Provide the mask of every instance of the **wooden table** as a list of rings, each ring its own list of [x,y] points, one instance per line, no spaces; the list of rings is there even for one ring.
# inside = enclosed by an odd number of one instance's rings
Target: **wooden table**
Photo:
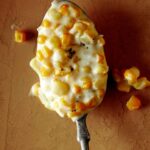
[[[29,68],[29,62],[34,55],[34,51],[36,48],[36,38],[22,44],[18,44],[13,41],[14,27],[18,27],[22,29],[28,29],[34,32],[41,22],[42,18],[50,4],[50,0],[1,0],[0,3],[0,150],[79,150],[80,146],[76,141],[76,129],[75,125],[71,120],[60,118],[57,114],[46,109],[41,104],[36,98],[30,97],[28,95],[31,85],[38,79],[35,73]],[[113,67],[121,68],[129,67],[134,65],[140,68],[142,75],[146,76],[150,79],[150,0],[73,0],[83,8],[95,23],[99,32],[103,34],[106,40],[106,45],[105,47],[107,60],[111,70]],[[110,84],[106,95],[102,104],[94,111],[89,114],[87,122],[88,122],[88,127],[91,134],[90,149],[93,150],[150,150],[150,88],[139,91],[132,90],[130,93],[126,93],[118,92],[113,84]],[[132,94],[138,95],[142,100],[143,106],[140,110],[131,112],[126,109],[125,104],[126,102]]]

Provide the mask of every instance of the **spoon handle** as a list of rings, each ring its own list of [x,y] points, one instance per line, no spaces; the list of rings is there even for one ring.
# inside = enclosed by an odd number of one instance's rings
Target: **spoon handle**
[[[81,148],[81,150],[89,150],[89,145],[90,135],[87,128],[86,123],[86,119],[87,115],[84,115],[84,116],[76,121],[77,131],[77,141],[80,142]]]

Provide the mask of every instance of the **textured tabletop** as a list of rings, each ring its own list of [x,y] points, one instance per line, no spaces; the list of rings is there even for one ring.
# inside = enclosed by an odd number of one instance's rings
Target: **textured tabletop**
[[[22,44],[15,43],[13,40],[13,28],[18,27],[22,29],[27,29],[35,33],[37,28],[41,22],[42,18],[50,4],[50,0],[1,0],[0,3],[0,150],[79,150],[80,146],[76,140],[76,126],[71,120],[60,118],[57,114],[46,109],[43,106],[36,98],[30,97],[28,95],[31,85],[37,81],[37,75],[29,68],[29,62],[34,55],[36,47],[36,38]],[[77,4],[83,8],[94,22],[99,32],[104,35],[106,42],[105,50],[108,63],[110,70],[114,68],[124,68],[133,66],[137,66],[141,70],[142,74],[150,79],[150,0],[74,0]],[[103,102],[97,109],[90,113],[87,119],[88,128],[91,135],[90,150],[150,150],[150,88],[139,91],[132,90],[130,93],[122,93],[117,91],[114,84],[110,81],[107,92]],[[125,106],[126,102],[132,94],[134,94],[140,97],[143,105],[141,109],[133,112],[127,110]]]

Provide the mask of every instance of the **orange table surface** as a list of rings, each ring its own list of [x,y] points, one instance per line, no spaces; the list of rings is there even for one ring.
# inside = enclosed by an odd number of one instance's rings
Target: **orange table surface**
[[[50,4],[50,0],[1,0],[0,3],[0,150],[79,150],[80,146],[76,140],[76,126],[72,121],[66,118],[64,119],[60,118],[57,114],[46,109],[44,107],[37,98],[29,97],[28,94],[32,84],[36,82],[38,79],[35,73],[29,68],[29,62],[34,55],[34,52],[36,48],[36,38],[22,44],[15,43],[13,39],[14,30],[11,29],[17,26],[22,29],[27,29],[35,32]],[[105,48],[106,56],[110,70],[114,68],[124,68],[134,66],[138,66],[143,76],[147,76],[150,80],[150,0],[74,0],[77,4],[83,8],[94,22],[99,32],[104,35],[106,42]],[[90,146],[90,150],[150,150],[150,88],[139,91],[133,90],[131,92],[127,93],[118,92],[114,84],[109,84],[109,86],[104,100],[100,106],[88,115],[87,122],[91,137]],[[143,105],[141,109],[133,112],[127,110],[125,106],[126,102],[132,94],[134,94],[140,97]]]

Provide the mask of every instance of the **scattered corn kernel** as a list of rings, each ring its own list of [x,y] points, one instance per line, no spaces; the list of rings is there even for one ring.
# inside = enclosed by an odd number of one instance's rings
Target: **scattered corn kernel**
[[[129,92],[131,88],[129,84],[124,80],[122,81],[117,83],[117,89],[120,91],[125,92]]]
[[[139,90],[141,90],[145,88],[150,86],[150,82],[146,77],[143,77],[139,78],[135,83],[134,82],[132,86],[136,89]]]
[[[48,58],[52,56],[53,52],[52,50],[51,50],[46,46],[45,45],[42,51],[43,56],[46,58]]]
[[[141,106],[141,100],[137,97],[133,95],[133,96],[130,97],[130,98],[126,104],[127,108],[132,111],[133,110],[139,109]]]
[[[46,28],[47,28],[51,26],[51,22],[47,19],[44,19],[42,23],[42,26]]]
[[[91,67],[89,66],[85,66],[82,68],[80,69],[85,73],[90,73],[91,71]]]
[[[68,10],[69,6],[66,4],[64,4],[60,6],[59,11],[60,13],[64,15],[68,15],[69,11]]]
[[[47,68],[43,66],[44,67],[41,67],[40,71],[42,76],[47,77],[48,75],[49,77],[52,71],[51,68]]]
[[[122,81],[123,79],[122,75],[119,71],[118,69],[113,69],[112,74],[114,79],[117,83]]]
[[[36,55],[37,59],[40,61],[41,61],[45,58],[44,57],[41,50],[37,50]]]
[[[69,34],[63,34],[61,38],[61,43],[63,48],[65,49],[73,43],[73,36],[72,35],[68,33]]]
[[[54,36],[52,36],[49,40],[50,42],[53,46],[53,48],[60,48],[61,46],[61,42],[59,38],[60,37]]]
[[[68,84],[62,81],[58,80],[54,80],[52,83],[53,87],[52,85],[53,88],[51,89],[54,94],[55,92],[55,94],[60,96],[68,94],[70,88]]]
[[[26,37],[27,37],[26,33],[24,31],[20,31],[16,30],[14,34],[15,42],[20,43],[24,42],[25,40],[26,42]]]
[[[138,68],[136,67],[132,67],[130,68],[126,70],[125,69],[124,76],[124,77],[128,82],[130,84],[134,83],[140,75],[140,72]]]
[[[82,92],[82,90],[80,86],[78,85],[74,85],[73,88],[74,92],[77,94]]]
[[[37,41],[39,44],[44,44],[47,38],[45,35],[39,35]]]

